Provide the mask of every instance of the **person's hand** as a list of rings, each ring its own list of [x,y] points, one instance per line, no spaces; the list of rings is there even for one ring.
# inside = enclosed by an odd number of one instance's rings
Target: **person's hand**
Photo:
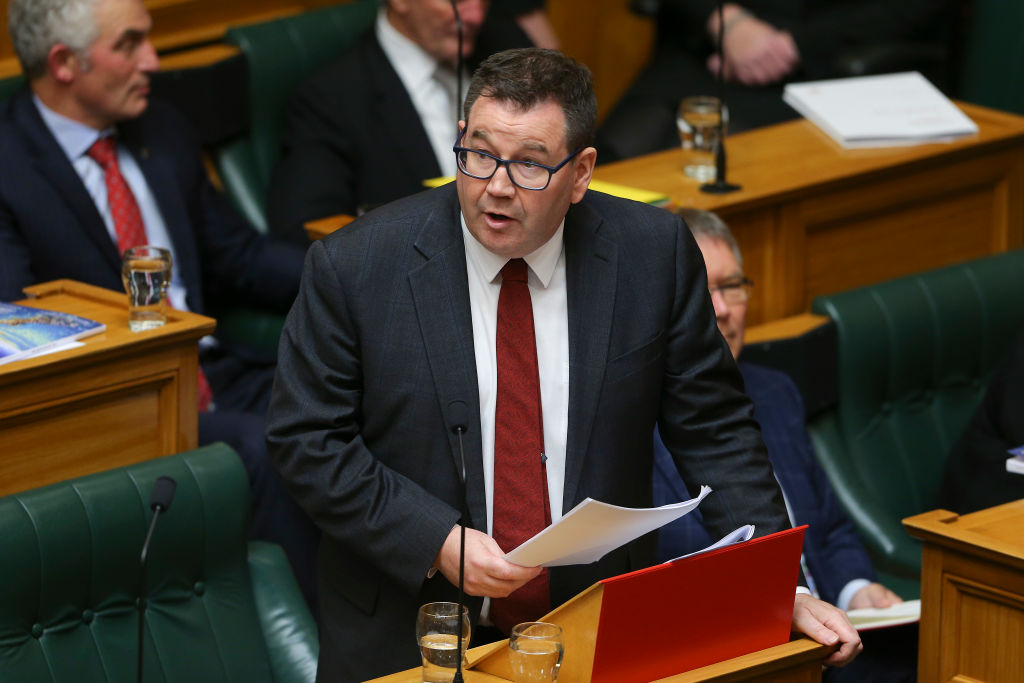
[[[863,648],[859,634],[851,624],[845,612],[832,605],[806,594],[802,593],[796,595],[794,603],[792,630],[805,635],[824,645],[840,645],[825,661],[826,665],[842,667],[852,661]]]
[[[511,563],[504,559],[505,554],[491,537],[475,529],[467,528],[465,546],[464,589],[468,595],[496,598],[505,597],[541,573],[542,567],[524,567]],[[459,570],[460,527],[456,525],[447,537],[433,564],[453,585],[458,586]]]
[[[848,609],[874,608],[885,608],[903,602],[902,598],[880,583],[875,582],[867,585],[858,590],[852,597],[849,602]]]
[[[726,21],[728,28],[724,37],[723,46],[726,59],[723,77],[726,81],[737,81],[745,85],[764,85],[779,82],[796,68],[800,60],[798,48],[789,32],[780,30],[750,14],[744,14]],[[717,74],[721,57],[716,53],[709,57],[707,65],[712,74]]]

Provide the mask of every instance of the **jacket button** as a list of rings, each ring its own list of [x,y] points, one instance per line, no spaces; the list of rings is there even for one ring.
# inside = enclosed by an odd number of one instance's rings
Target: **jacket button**
[[[38,624],[34,624],[31,629],[31,633],[32,637],[37,639],[41,638],[44,632],[42,625]]]
[[[91,623],[94,617],[94,613],[91,610],[87,609],[82,612],[82,618],[83,622],[87,624]]]
[[[197,596],[202,596],[205,592],[206,588],[204,582],[196,582],[194,586],[194,591]]]

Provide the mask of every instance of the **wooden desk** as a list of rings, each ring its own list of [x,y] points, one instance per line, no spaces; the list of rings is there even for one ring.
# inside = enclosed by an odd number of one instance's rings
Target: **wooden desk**
[[[1024,500],[961,516],[940,509],[903,520],[910,534],[924,541],[922,560],[922,611],[919,640],[918,680],[924,683],[943,681],[984,681],[992,683],[1018,683],[1024,680]]]
[[[197,339],[214,331],[215,320],[183,311],[170,311],[166,326],[137,334],[128,329],[127,298],[124,294],[63,279],[26,288],[29,298],[16,303],[81,315],[105,323],[107,331],[84,339],[84,346],[0,366],[0,496],[146,459],[197,447]]]
[[[815,683],[821,681],[821,664],[831,650],[806,638],[801,638],[788,643],[662,679],[656,683],[695,683],[715,681],[728,682],[755,681],[762,683]],[[421,679],[421,668],[416,668],[375,679],[370,683],[419,683]],[[467,669],[464,673],[465,683],[508,683],[508,679],[498,676]],[[495,650],[507,648],[507,640],[469,650],[466,655],[470,663],[481,659]],[[577,677],[566,676],[564,665],[558,680],[567,682],[583,680]]]
[[[594,178],[662,192],[677,205],[714,210],[731,226],[743,252],[745,270],[755,284],[746,319],[750,325],[804,312],[814,297],[1008,250],[1024,244],[1024,118],[972,105],[959,104],[981,129],[977,135],[951,143],[878,149],[844,150],[807,120],[798,120],[727,137],[729,179],[744,186],[742,190],[725,196],[700,193],[697,182],[683,176],[680,150],[671,150],[597,167]]]

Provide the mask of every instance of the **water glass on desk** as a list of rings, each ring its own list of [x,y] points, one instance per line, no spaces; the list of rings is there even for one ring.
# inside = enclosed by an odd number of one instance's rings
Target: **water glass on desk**
[[[468,608],[463,605],[459,619],[459,604],[450,602],[435,602],[422,605],[419,609],[417,618],[416,635],[422,658],[422,682],[427,683],[446,683],[453,680],[459,655],[458,642],[460,624],[462,628],[462,657],[470,640],[470,624]]]
[[[515,683],[553,683],[557,679],[563,655],[562,630],[558,625],[542,622],[529,622],[516,625],[512,630],[509,641],[510,657]]]
[[[677,125],[683,150],[683,171],[685,175],[701,182],[713,181],[716,174],[715,152],[719,137],[720,106],[718,97],[708,96],[694,96],[683,99],[679,107],[677,118]],[[725,134],[728,121],[728,111],[722,104],[721,113],[721,135]]]
[[[122,256],[122,279],[129,298],[129,327],[131,331],[136,332],[159,327],[166,323],[166,296],[171,277],[171,256],[168,249],[147,245],[127,249]]]

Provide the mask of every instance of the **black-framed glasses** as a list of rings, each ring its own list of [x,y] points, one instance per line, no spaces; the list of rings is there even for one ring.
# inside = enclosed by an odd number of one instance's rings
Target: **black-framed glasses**
[[[467,129],[463,128],[460,132],[453,149],[455,153],[459,170],[474,179],[487,180],[494,175],[499,167],[504,166],[512,183],[525,190],[539,191],[547,188],[554,173],[558,171],[584,148],[581,147],[572,152],[554,167],[530,161],[506,160],[483,151],[466,148],[459,145]]]
[[[748,301],[752,287],[754,283],[749,279],[745,277],[740,277],[725,282],[715,286],[709,286],[709,293],[713,296],[716,291],[720,293],[727,304],[740,304]]]

